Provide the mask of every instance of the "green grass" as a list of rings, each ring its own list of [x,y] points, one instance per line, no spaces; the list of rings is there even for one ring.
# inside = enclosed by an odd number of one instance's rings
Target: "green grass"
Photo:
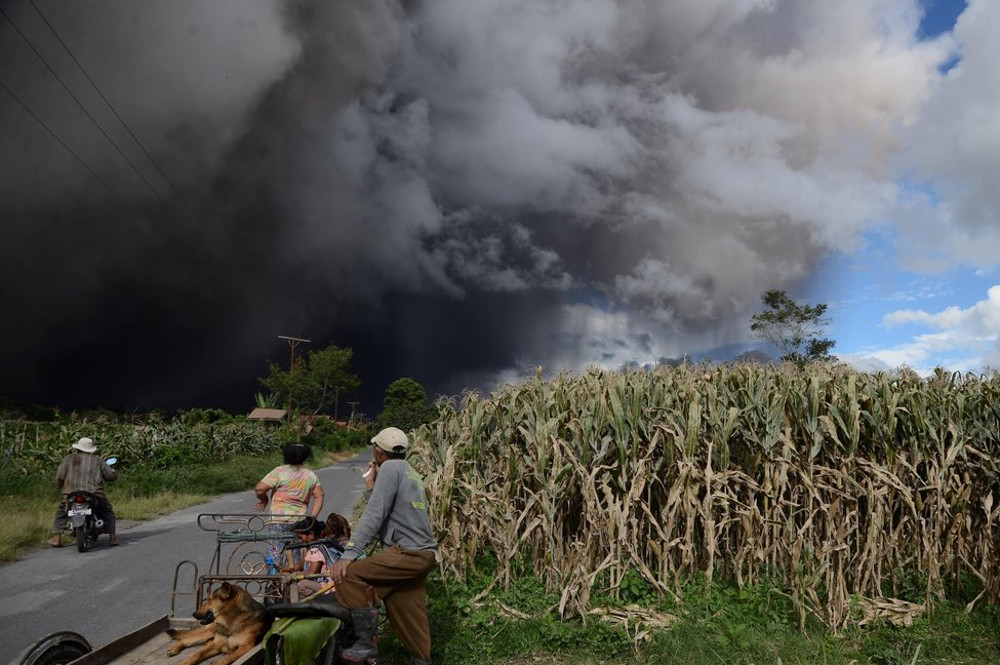
[[[479,604],[470,602],[488,583],[489,563],[476,578],[462,584],[432,574],[428,590],[434,662],[438,665],[585,665],[600,663],[620,665],[654,665],[670,663],[689,665],[905,665],[992,665],[1000,661],[1000,608],[980,605],[968,614],[962,602],[939,604],[931,618],[918,619],[912,627],[897,627],[886,624],[851,628],[834,635],[816,621],[799,630],[797,615],[783,597],[767,585],[741,590],[722,583],[692,582],[683,589],[683,602],[658,597],[634,584],[632,602],[677,617],[668,629],[653,631],[646,640],[634,643],[635,626],[628,630],[593,618],[559,621],[554,610],[560,598],[544,589],[540,580],[527,574],[508,589],[491,591]],[[380,663],[408,663],[405,650],[389,629],[380,641]],[[519,619],[508,616],[509,609],[528,617]]]

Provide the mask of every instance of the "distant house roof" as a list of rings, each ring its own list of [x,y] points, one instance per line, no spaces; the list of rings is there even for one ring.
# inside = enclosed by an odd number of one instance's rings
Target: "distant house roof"
[[[322,414],[313,414],[311,415],[300,415],[296,417],[298,423],[305,426],[305,431],[307,434],[312,431],[314,425],[317,420],[327,420],[343,428],[348,428],[348,421],[336,420],[333,416]]]
[[[269,408],[254,408],[246,418],[253,420],[276,421],[280,421],[284,419],[286,415],[286,410]]]

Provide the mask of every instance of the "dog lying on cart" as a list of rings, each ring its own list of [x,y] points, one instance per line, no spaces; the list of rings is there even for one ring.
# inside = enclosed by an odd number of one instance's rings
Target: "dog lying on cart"
[[[340,652],[356,641],[349,615],[335,601],[330,583],[317,593],[300,599],[296,582],[321,576],[283,572],[272,554],[276,549],[283,556],[314,544],[336,545],[320,541],[300,545],[293,533],[271,531],[269,515],[255,514],[245,515],[202,514],[197,517],[200,529],[216,533],[213,558],[207,575],[199,575],[197,563],[184,559],[175,568],[168,614],[95,650],[83,636],[68,630],[50,634],[25,649],[10,665],[196,665],[205,661],[209,665],[335,665],[342,662]],[[179,662],[172,657],[191,647],[199,647]],[[195,607],[190,617],[184,616],[182,606]]]

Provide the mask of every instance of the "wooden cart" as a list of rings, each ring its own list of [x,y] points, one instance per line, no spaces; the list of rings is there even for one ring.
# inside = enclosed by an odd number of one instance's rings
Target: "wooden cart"
[[[95,650],[84,637],[74,632],[62,631],[49,634],[23,650],[10,664],[16,665],[174,665],[184,657],[169,658],[166,653],[170,638],[165,632],[168,628],[183,629],[196,627],[200,624],[190,615],[207,598],[213,588],[224,582],[239,585],[265,606],[277,602],[294,602],[298,600],[294,580],[303,578],[280,573],[269,561],[269,544],[282,545],[296,540],[294,534],[273,532],[268,529],[271,515],[251,514],[202,514],[198,516],[198,525],[205,531],[215,533],[215,547],[208,574],[200,576],[196,562],[183,560],[176,566],[166,615]],[[260,644],[233,665],[261,665],[265,659]]]

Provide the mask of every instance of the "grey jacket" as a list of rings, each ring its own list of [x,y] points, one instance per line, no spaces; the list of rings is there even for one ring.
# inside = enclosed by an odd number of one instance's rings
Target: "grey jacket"
[[[359,522],[355,528],[342,557],[351,560],[361,556],[377,536],[385,547],[396,545],[411,550],[437,551],[437,543],[433,536],[427,511],[426,493],[422,478],[405,460],[391,459],[380,464],[374,488]]]

